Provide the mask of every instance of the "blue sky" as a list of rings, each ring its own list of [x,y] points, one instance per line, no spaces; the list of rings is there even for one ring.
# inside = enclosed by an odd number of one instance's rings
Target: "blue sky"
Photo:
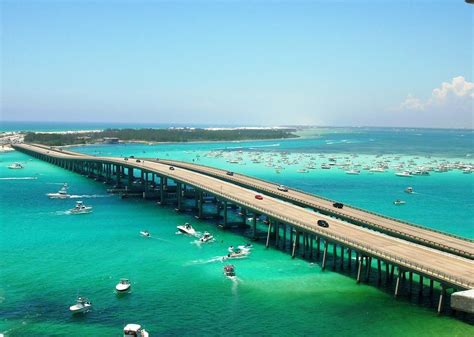
[[[65,1],[1,1],[2,20],[1,53],[1,111],[3,120],[89,121],[266,125],[297,124],[372,126],[472,127],[473,77],[473,7],[460,0],[432,1],[213,1]]]

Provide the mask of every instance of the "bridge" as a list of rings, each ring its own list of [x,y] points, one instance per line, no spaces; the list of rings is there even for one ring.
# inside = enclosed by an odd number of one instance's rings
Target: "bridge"
[[[321,258],[321,266],[323,270],[327,267],[328,261],[332,256],[332,267],[335,271],[339,259],[339,270],[351,271],[354,266],[357,283],[370,280],[370,273],[374,268],[377,272],[377,283],[381,284],[384,275],[386,284],[394,283],[394,295],[398,296],[408,278],[410,293],[414,274],[418,280],[419,296],[427,287],[432,297],[435,282],[440,285],[439,290],[438,312],[442,311],[448,288],[456,291],[474,289],[474,262],[471,257],[474,247],[472,241],[414,226],[412,234],[408,223],[400,222],[404,227],[391,234],[397,221],[352,207],[346,207],[333,211],[331,201],[299,191],[277,192],[274,184],[241,175],[228,176],[222,171],[196,165],[160,160],[93,156],[32,144],[15,144],[14,149],[61,167],[114,185],[115,189],[129,192],[137,189],[142,192],[144,197],[156,197],[161,204],[173,203],[178,211],[185,211],[191,198],[191,210],[197,213],[198,218],[206,217],[205,211],[212,205],[216,208],[213,216],[221,220],[223,229],[230,226],[229,217],[234,208],[240,209],[239,215],[243,218],[241,225],[246,227],[247,216],[251,215],[251,236],[256,239],[263,231],[266,247],[271,244],[280,249],[289,249],[293,258],[298,253],[307,258]],[[329,222],[329,228],[324,228],[317,225],[318,219]],[[262,201],[255,198],[256,190],[261,191],[263,195]],[[262,217],[267,218],[263,223],[257,220]],[[450,238],[443,243],[443,238]],[[211,205],[204,204],[210,200]]]

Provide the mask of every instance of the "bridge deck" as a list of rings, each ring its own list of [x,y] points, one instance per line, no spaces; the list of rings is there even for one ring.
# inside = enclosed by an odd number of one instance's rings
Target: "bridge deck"
[[[342,209],[337,209],[332,206],[334,201],[298,190],[290,188],[288,192],[282,192],[277,189],[278,184],[273,183],[256,178],[236,173],[232,176],[228,176],[224,170],[211,167],[178,161],[166,160],[159,160],[163,163],[192,170],[196,172],[202,173],[236,183],[242,186],[268,193],[281,199],[286,200],[317,209],[338,217],[345,219],[350,222],[361,223],[371,228],[382,231],[386,233],[418,243],[441,249],[454,254],[474,259],[474,242],[471,240],[452,235],[412,224],[371,212],[347,205]]]
[[[245,207],[258,213],[268,215],[278,220],[323,237],[329,240],[397,265],[406,270],[410,270],[450,285],[464,289],[474,288],[474,261],[472,260],[393,237],[320,214],[299,206],[285,202],[275,197],[264,195],[264,200],[257,200],[253,190],[200,173],[178,167],[172,171],[167,164],[145,160],[139,163],[121,158],[105,157],[96,157],[85,155],[51,151],[47,149],[27,144],[23,144],[14,146],[18,149],[33,152],[59,159],[70,160],[81,160],[95,162],[110,163],[145,170],[159,174],[195,187]],[[329,228],[322,228],[316,225],[317,219],[324,219],[330,224]]]

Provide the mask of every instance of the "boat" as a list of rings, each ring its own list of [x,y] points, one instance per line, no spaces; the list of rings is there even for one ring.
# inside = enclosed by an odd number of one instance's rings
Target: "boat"
[[[352,175],[359,175],[360,173],[360,171],[355,169],[352,169],[344,172],[347,174]]]
[[[200,237],[199,241],[203,243],[209,242],[213,240],[214,239],[212,235],[208,232],[204,232],[204,234]]]
[[[248,243],[244,245],[239,245],[237,248],[241,250],[245,250],[249,251],[253,246],[252,244]]]
[[[8,166],[9,169],[22,169],[25,167],[20,163],[16,162]]]
[[[229,278],[231,279],[235,279],[236,276],[235,269],[234,265],[227,265],[225,266],[224,267],[224,275]]]
[[[402,200],[398,199],[394,201],[393,204],[396,205],[404,205],[406,202]]]
[[[407,187],[405,190],[406,193],[413,193],[413,188],[411,187]]]
[[[122,293],[128,292],[130,290],[131,284],[129,280],[124,278],[122,278],[116,286],[115,288],[117,292]]]
[[[47,196],[51,199],[65,199],[70,197],[70,196],[67,192],[68,185],[65,183],[60,190],[56,193],[48,193]]]
[[[326,164],[321,164],[321,169],[329,169],[332,167],[330,165]]]
[[[237,250],[230,252],[226,255],[224,259],[234,259],[241,258],[245,257],[250,254],[250,249],[237,249]]]
[[[124,337],[149,337],[149,333],[138,324],[128,324],[123,328]]]
[[[72,305],[69,309],[73,314],[80,313],[84,313],[92,309],[92,304],[87,298],[83,297],[78,297],[76,301],[76,304]]]
[[[92,212],[92,208],[93,207],[84,205],[82,201],[77,201],[75,207],[69,210],[70,213],[73,214],[85,214],[90,213]]]
[[[146,230],[142,231],[140,231],[140,235],[145,237],[149,237],[152,235]]]
[[[395,175],[401,177],[412,177],[412,176],[409,171],[403,171],[401,172],[396,172]]]
[[[383,173],[385,172],[384,168],[380,167],[375,167],[377,168],[372,168],[368,171],[370,172],[377,173]]]
[[[177,229],[182,233],[194,236],[198,235],[197,234],[196,230],[188,223],[183,224],[185,225],[181,225],[177,226]]]

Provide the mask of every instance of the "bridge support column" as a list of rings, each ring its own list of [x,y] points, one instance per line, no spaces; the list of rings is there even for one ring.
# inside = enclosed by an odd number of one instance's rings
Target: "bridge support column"
[[[278,250],[279,246],[279,229],[280,229],[279,227],[280,225],[278,221],[275,221],[274,228],[275,244],[275,245]]]
[[[350,273],[351,271],[352,255],[352,251],[349,247],[347,251],[348,255],[348,262],[347,267]]]
[[[357,252],[356,256],[357,256],[356,260],[357,262],[356,264],[358,269],[357,274],[356,282],[360,284],[361,276],[363,261],[364,256],[360,257],[357,255],[359,255]]]
[[[390,275],[389,263],[385,261],[385,283],[387,284],[389,283]]]
[[[203,218],[203,193],[202,191],[198,191],[198,218],[201,219]]]
[[[397,297],[399,293],[401,277],[404,272],[398,266],[398,273],[396,283],[394,295],[395,299]]]
[[[252,228],[253,226],[253,239],[256,239],[257,237],[257,213],[254,213]]]
[[[328,241],[326,240],[325,239],[324,244],[323,258],[322,263],[322,270],[324,271],[326,267],[326,263],[328,247]]]
[[[430,299],[432,297],[433,293],[434,283],[433,279],[430,279],[429,292]]]
[[[321,239],[318,235],[317,240],[317,248],[316,257],[319,261],[320,255],[320,251]]]
[[[368,282],[370,278],[371,271],[372,257],[367,256],[366,259],[366,282]]]
[[[413,277],[413,273],[411,270],[409,273],[409,291],[410,295],[412,293]]]
[[[227,227],[228,223],[228,203],[229,202],[225,201],[223,203],[223,223],[224,227]]]
[[[420,300],[423,296],[423,289],[424,285],[423,280],[423,276],[421,275],[419,275],[419,289],[418,296]]]
[[[182,183],[178,182],[175,184],[177,185],[176,189],[177,197],[177,206],[175,210],[179,212],[182,211],[182,199],[183,195],[182,188]],[[154,173],[153,175],[153,181],[154,179]]]
[[[314,242],[314,237],[311,233],[310,238],[310,259],[313,259],[314,251],[314,246],[313,248]]]
[[[267,234],[266,245],[265,245],[267,249],[269,247],[270,235],[271,235],[272,223],[273,222],[269,221],[268,226],[268,230]]]
[[[381,261],[379,257],[377,260],[377,266],[378,274],[377,272],[378,280],[378,285],[380,285],[382,281],[382,274]]]
[[[286,250],[287,233],[287,227],[286,223],[283,223],[283,245],[282,249],[285,250]]]
[[[340,270],[342,271],[344,268],[344,246],[341,245],[340,248]]]
[[[129,167],[127,171],[128,171],[128,188],[130,189],[132,187],[134,175],[134,169],[131,167]]]
[[[442,314],[441,313],[443,309],[444,299],[446,296],[446,286],[443,284],[441,284],[441,290],[439,299],[438,303],[437,312],[438,314]]]
[[[335,243],[333,243],[333,265],[332,269],[335,270],[336,270],[336,266],[337,254],[337,244]]]

